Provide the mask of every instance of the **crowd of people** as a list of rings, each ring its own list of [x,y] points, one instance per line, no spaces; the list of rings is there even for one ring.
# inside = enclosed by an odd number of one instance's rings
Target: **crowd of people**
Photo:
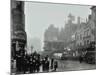
[[[20,73],[18,72],[27,73],[35,73],[38,72],[36,73],[41,72],[45,72],[56,71],[58,67],[58,62],[52,58],[51,57],[50,59],[48,55],[44,56],[41,56],[39,53],[35,52],[33,54],[27,55],[29,54],[18,56],[17,54],[16,61],[16,72]]]

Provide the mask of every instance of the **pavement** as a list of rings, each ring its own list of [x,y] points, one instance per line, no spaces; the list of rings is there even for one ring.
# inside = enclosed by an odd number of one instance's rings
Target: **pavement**
[[[91,70],[96,69],[96,65],[94,64],[89,64],[84,62],[80,63],[79,61],[67,60],[58,60],[58,64],[59,64],[57,71],[72,71],[85,70]]]
[[[86,70],[92,70],[96,69],[96,65],[94,64],[89,64],[84,62],[80,63],[79,61],[71,60],[56,60],[58,61],[58,65],[57,72],[66,71],[73,71]],[[40,72],[44,72],[42,70],[42,67],[40,67]],[[50,69],[49,72],[54,72],[54,71]]]

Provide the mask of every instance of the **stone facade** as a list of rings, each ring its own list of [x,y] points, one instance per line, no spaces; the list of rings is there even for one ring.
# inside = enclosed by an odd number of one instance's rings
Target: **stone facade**
[[[24,7],[24,2],[20,1],[12,0],[11,3],[11,43],[12,47],[11,45],[12,49],[12,56],[14,56],[16,51],[17,50],[16,45],[19,46],[24,49],[26,45],[27,41],[27,36],[25,30],[25,20]]]
[[[75,33],[75,38],[77,47],[80,47],[85,46],[83,47],[87,46],[92,42],[96,42],[96,7],[94,6],[91,7],[91,13],[92,11],[91,15],[88,16],[88,21],[85,23],[81,23],[80,28],[81,29],[78,29]]]

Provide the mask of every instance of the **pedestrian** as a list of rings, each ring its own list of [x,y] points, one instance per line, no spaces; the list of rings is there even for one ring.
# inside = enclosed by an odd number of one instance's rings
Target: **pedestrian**
[[[27,59],[25,55],[23,64],[24,68],[22,69],[24,69],[24,73],[28,72],[27,71]]]
[[[38,55],[36,58],[36,71],[39,72],[40,72],[40,65],[41,65],[40,61],[40,57]]]
[[[34,72],[33,71],[33,65],[32,56],[30,56],[30,73]]]
[[[33,68],[33,72],[37,71],[36,70],[36,61],[34,57],[33,59],[33,63],[32,64]]]
[[[45,71],[47,71],[48,73],[49,69],[49,63],[48,54],[45,58]]]
[[[54,71],[56,71],[58,67],[58,62],[56,60],[54,63]]]
[[[27,58],[25,58],[26,64],[26,72],[28,72],[29,66],[28,56],[27,53],[25,57]]]
[[[16,59],[17,63],[16,61],[17,67],[17,72],[22,72],[23,71],[23,67],[22,62],[23,62],[23,58],[21,54],[21,50],[19,50],[18,52],[17,50]]]
[[[42,70],[44,73],[45,69],[45,62],[46,62],[44,58],[43,58],[41,62],[43,63],[41,63],[42,65]]]
[[[20,61],[21,61],[19,56],[16,56],[16,71],[19,72],[21,71],[20,66]]]
[[[79,62],[82,63],[83,59],[81,55],[79,57]]]
[[[51,69],[53,69],[54,65],[54,59],[52,57],[51,62]]]
[[[46,70],[48,73],[49,69],[49,60],[46,60],[45,65]]]

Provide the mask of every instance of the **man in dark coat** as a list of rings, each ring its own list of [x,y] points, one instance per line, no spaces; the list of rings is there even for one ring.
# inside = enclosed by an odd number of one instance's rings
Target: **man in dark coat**
[[[30,56],[30,73],[34,72],[33,71],[33,63],[32,56]]]
[[[53,69],[54,65],[54,59],[52,57],[51,62],[51,69]]]
[[[55,72],[58,67],[58,62],[56,60],[54,63],[54,70]]]
[[[49,63],[48,54],[45,58],[45,66],[47,73],[49,70]]]
[[[83,59],[81,55],[80,54],[79,59],[80,63],[82,63]]]
[[[42,71],[45,71],[45,59],[43,58],[41,62],[42,62]]]
[[[49,61],[47,59],[45,63],[46,69],[47,73],[49,70]]]
[[[37,55],[36,60],[36,71],[39,72],[40,72],[40,65],[41,65],[40,61],[40,57],[41,56]]]
[[[33,72],[37,71],[36,70],[36,61],[34,57],[33,59],[33,63],[32,64],[33,68]]]

